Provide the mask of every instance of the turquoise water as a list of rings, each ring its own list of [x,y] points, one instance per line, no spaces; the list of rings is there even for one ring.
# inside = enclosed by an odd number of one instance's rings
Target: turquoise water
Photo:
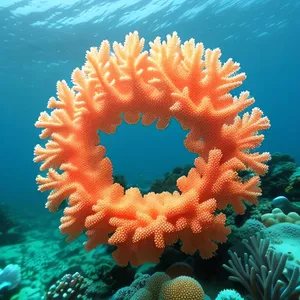
[[[2,107],[0,112],[2,173],[1,178],[1,197],[17,200],[25,197],[27,203],[44,197],[36,193],[34,181],[38,167],[32,163],[33,146],[38,142],[39,130],[33,126],[40,112],[44,110],[49,97],[56,94],[55,85],[57,80],[66,79],[69,83],[71,72],[74,68],[83,64],[85,51],[92,46],[98,46],[103,39],[122,42],[126,33],[136,30],[149,42],[159,35],[163,38],[176,30],[183,41],[193,37],[207,48],[221,47],[223,54],[223,61],[230,57],[241,64],[248,77],[241,90],[249,90],[256,99],[256,103],[271,120],[272,129],[267,132],[263,147],[271,152],[278,151],[291,154],[299,160],[299,66],[300,42],[299,38],[300,22],[300,1],[287,1],[200,1],[163,1],[64,1],[64,5],[57,1],[23,1],[1,0],[0,7],[0,74]],[[147,128],[140,126],[123,126],[119,128],[117,134],[102,139],[107,148],[107,153],[112,160],[117,173],[125,174],[132,183],[142,176],[147,181],[161,176],[172,167],[193,162],[193,156],[187,152],[182,144],[182,140],[185,134],[175,122],[167,130],[160,132],[153,127]]]

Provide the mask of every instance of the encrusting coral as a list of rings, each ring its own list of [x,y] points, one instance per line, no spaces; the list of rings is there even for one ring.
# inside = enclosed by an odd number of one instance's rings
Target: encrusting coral
[[[157,272],[150,276],[143,274],[136,278],[136,280],[128,287],[123,288],[117,291],[117,292],[112,298],[112,300],[124,299],[125,300],[129,299],[132,300],[172,300],[179,300],[183,299],[187,300],[191,299],[196,300],[201,300],[205,299],[205,295],[203,290],[200,284],[194,279],[188,276],[181,276],[171,279],[168,275],[163,272]]]
[[[118,264],[125,265],[130,262],[134,265],[139,265],[146,261],[157,262],[165,247],[180,239],[183,243],[182,250],[187,253],[194,253],[198,248],[203,259],[212,257],[217,249],[217,243],[225,242],[231,229],[225,227],[225,214],[215,214],[216,208],[223,209],[230,203],[238,214],[244,213],[243,200],[255,205],[260,194],[259,177],[255,176],[243,183],[236,172],[250,168],[259,175],[264,174],[268,167],[263,163],[269,159],[269,153],[251,152],[254,148],[260,145],[265,137],[257,132],[269,128],[269,121],[257,107],[241,116],[237,115],[255,102],[245,91],[239,97],[233,96],[228,92],[241,85],[246,77],[244,73],[236,74],[240,65],[230,59],[224,64],[220,63],[221,49],[205,49],[202,43],[196,43],[193,38],[182,45],[176,32],[162,43],[158,36],[150,45],[150,52],[143,51],[144,39],[140,39],[138,33],[134,32],[126,36],[124,45],[114,42],[112,56],[109,41],[103,41],[99,49],[91,48],[86,55],[87,60],[82,69],[75,69],[72,75],[73,87],[69,87],[65,81],[57,82],[57,100],[51,97],[47,107],[54,110],[49,114],[43,111],[35,125],[43,130],[40,137],[49,140],[45,146],[36,145],[34,162],[42,162],[41,171],[49,170],[46,177],[36,176],[40,191],[51,190],[46,206],[51,211],[56,211],[63,200],[68,198],[68,205],[61,220],[61,233],[69,235],[68,240],[74,239],[87,228],[88,241],[85,246],[88,251],[100,244],[110,244],[119,247],[113,254]],[[128,124],[135,124],[141,119],[143,125],[149,125],[157,120],[156,127],[161,130],[167,127],[171,118],[175,118],[189,132],[184,142],[187,149],[199,155],[187,176],[180,177],[177,182],[179,192],[148,193],[143,197],[138,188],[125,189],[119,184],[113,182],[111,161],[105,155],[105,148],[101,145],[97,130],[112,134],[122,122],[122,117]]]
[[[295,212],[291,212],[287,214],[286,214],[279,208],[274,208],[271,213],[263,214],[261,218],[261,219],[263,223],[266,227],[272,226],[272,225],[284,222],[292,223],[298,225],[300,225],[300,215]]]
[[[86,279],[77,272],[72,275],[73,274],[66,274],[59,280],[49,288],[49,290],[46,294],[44,299],[46,300],[59,299],[83,299],[83,297],[84,293],[88,286]]]

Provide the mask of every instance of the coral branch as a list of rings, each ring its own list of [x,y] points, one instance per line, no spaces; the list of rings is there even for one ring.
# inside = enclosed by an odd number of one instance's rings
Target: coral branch
[[[222,65],[220,49],[204,49],[203,43],[195,43],[194,38],[182,44],[176,33],[167,36],[166,42],[157,37],[150,45],[150,52],[143,51],[144,39],[140,39],[138,33],[134,32],[126,36],[124,44],[113,43],[114,56],[108,41],[103,41],[99,49],[91,47],[86,56],[87,61],[81,69],[75,69],[72,75],[73,87],[69,88],[65,81],[57,82],[57,100],[51,97],[47,107],[54,110],[49,114],[43,111],[35,125],[43,130],[40,137],[49,139],[45,147],[36,145],[34,162],[42,162],[41,170],[50,169],[46,177],[37,176],[40,191],[51,190],[46,206],[51,211],[56,211],[64,199],[68,199],[68,206],[65,210],[60,229],[71,240],[77,237],[83,230],[87,230],[88,241],[85,246],[88,251],[102,243],[118,246],[113,256],[119,264],[125,265],[129,262],[136,266],[146,261],[156,262],[165,247],[180,239],[183,243],[182,250],[191,254],[198,250],[203,258],[210,258],[216,253],[218,243],[224,243],[230,230],[225,227],[225,215],[216,213],[216,208],[223,209],[230,203],[238,214],[244,212],[244,200],[255,205],[260,192],[258,175],[243,183],[237,172],[249,168],[261,175],[268,169],[265,163],[269,158],[269,153],[250,152],[262,143],[264,137],[259,131],[270,128],[269,121],[258,107],[240,117],[240,113],[255,102],[246,91],[238,97],[231,96],[230,91],[242,84],[246,77],[245,73],[237,73],[241,66],[230,59]],[[146,126],[155,122],[158,129],[165,129],[172,118],[176,119],[184,129],[189,131],[184,143],[187,149],[199,155],[188,175],[178,179],[177,184],[179,191],[172,193],[164,192],[160,194],[150,193],[143,196],[137,188],[127,190],[113,182],[111,161],[105,155],[105,148],[101,145],[97,130],[113,134],[122,121],[122,115],[125,122],[135,124],[140,121]]]

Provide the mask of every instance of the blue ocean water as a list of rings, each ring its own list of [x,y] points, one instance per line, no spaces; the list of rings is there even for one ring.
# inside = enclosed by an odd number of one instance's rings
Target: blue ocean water
[[[272,127],[266,134],[263,151],[288,153],[300,161],[299,115],[300,109],[299,79],[300,59],[300,1],[258,0],[177,0],[157,1],[129,0],[107,1],[90,0],[86,1],[70,0],[66,1],[50,0],[0,0],[0,70],[1,104],[0,114],[1,166],[0,196],[3,201],[16,202],[21,207],[33,205],[36,209],[44,207],[45,195],[36,192],[35,178],[38,171],[38,165],[33,164],[33,147],[38,143],[40,130],[33,126],[40,112],[45,110],[48,99],[56,94],[56,80],[66,79],[69,83],[71,73],[74,68],[83,64],[85,52],[92,46],[99,46],[102,40],[123,42],[126,34],[135,30],[150,43],[157,35],[164,39],[167,34],[177,31],[182,41],[193,38],[198,42],[203,42],[206,48],[220,47],[223,54],[222,58],[224,62],[230,57],[241,64],[242,70],[246,72],[248,77],[240,90],[249,90],[256,99],[256,103],[271,120]],[[185,133],[175,121],[164,131],[157,131],[154,126],[146,127],[139,125],[130,126],[123,123],[114,136],[101,135],[102,142],[107,148],[107,154],[112,160],[116,173],[125,175],[129,183],[143,184],[161,176],[172,168],[193,162],[193,155],[187,152],[182,143]]]

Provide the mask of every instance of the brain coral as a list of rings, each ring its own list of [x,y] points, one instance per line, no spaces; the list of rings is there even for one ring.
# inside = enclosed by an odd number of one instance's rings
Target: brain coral
[[[172,280],[165,282],[162,287],[160,294],[159,299],[168,300],[204,300],[205,295],[203,290],[200,284],[194,279],[190,277],[186,276],[181,276]]]

